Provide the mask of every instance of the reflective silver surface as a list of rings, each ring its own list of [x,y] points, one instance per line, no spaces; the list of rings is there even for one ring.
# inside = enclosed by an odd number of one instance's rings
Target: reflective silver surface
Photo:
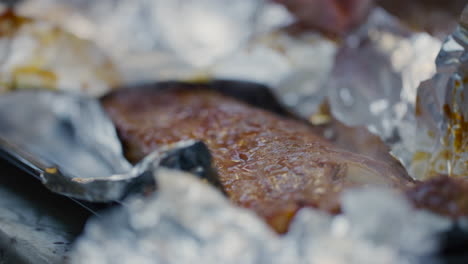
[[[159,191],[145,198],[135,197],[125,200],[121,208],[115,208],[100,218],[95,218],[88,222],[84,233],[77,243],[72,256],[72,263],[136,263],[243,263],[247,264],[302,263],[366,264],[377,263],[390,264],[419,263],[419,258],[434,253],[438,245],[436,235],[450,227],[450,220],[423,211],[413,210],[404,197],[385,189],[364,189],[347,192],[342,198],[343,214],[333,217],[322,212],[307,208],[300,211],[292,224],[288,233],[282,236],[276,234],[258,217],[253,212],[232,205],[221,193],[190,175],[164,169],[155,172],[155,178],[159,185]]]
[[[42,187],[41,183],[7,162],[2,160],[0,164],[1,175],[0,180],[0,194],[2,198],[0,202],[0,263],[33,264],[67,263],[73,243],[82,230],[84,224],[90,213],[69,199],[52,193]]]
[[[81,38],[91,40],[110,56],[112,64],[118,71],[121,83],[138,83],[148,81],[180,79],[194,80],[216,78],[254,81],[270,85],[277,93],[284,103],[306,117],[314,112],[327,94],[323,88],[333,64],[337,44],[316,33],[305,34],[299,37],[290,36],[282,27],[293,22],[294,18],[284,7],[269,1],[257,0],[227,1],[212,0],[186,1],[188,0],[128,1],[124,0],[110,1],[74,0],[70,1],[54,0],[23,1],[17,10],[22,14],[57,24]],[[22,50],[12,48],[11,52],[22,54]]]
[[[365,24],[347,38],[344,44],[338,52],[333,71],[328,83],[329,97],[333,113],[341,121],[349,125],[365,125],[374,133],[378,134],[387,142],[391,144],[404,138],[406,127],[402,127],[406,122],[405,118],[414,114],[414,109],[417,87],[421,81],[431,77],[435,72],[434,60],[441,44],[439,40],[425,33],[415,33],[404,27],[402,23],[383,10],[375,8]]]
[[[418,135],[411,167],[413,174],[423,178],[432,177],[439,173],[454,176],[466,176],[468,169],[468,129],[467,125],[468,113],[467,101],[468,97],[468,27],[468,5],[461,17],[462,21],[453,34],[446,39],[436,60],[437,68],[437,74],[431,79],[421,84],[418,89],[417,111],[416,116],[418,123]]]
[[[457,123],[461,118],[450,119],[440,113],[446,103],[465,120],[466,110],[461,99],[465,98],[466,54],[466,29],[461,27],[445,43],[437,61],[438,74],[417,91],[417,84],[435,73],[434,59],[441,42],[425,34],[410,32],[382,10],[376,9],[365,24],[348,38],[338,53],[334,63],[336,44],[313,34],[294,39],[275,28],[292,20],[281,8],[271,9],[281,15],[281,20],[262,20],[261,1],[239,1],[231,8],[225,8],[231,1],[194,1],[180,10],[188,20],[177,21],[181,1],[43,1],[25,1],[22,12],[57,23],[81,38],[91,40],[117,65],[121,83],[127,83],[174,78],[203,79],[218,76],[255,80],[273,85],[282,100],[302,115],[309,116],[325,96],[329,97],[334,115],[347,124],[367,126],[393,146],[393,151],[418,178],[428,173],[418,170],[418,161],[441,164],[440,171],[455,174],[464,170],[464,141],[461,152],[457,153]],[[138,196],[122,200],[122,207],[114,210],[101,219],[92,219],[74,252],[72,263],[360,263],[415,263],[421,257],[431,255],[437,246],[435,234],[448,228],[450,221],[423,211],[413,210],[400,195],[383,190],[369,189],[350,192],[342,197],[344,214],[334,217],[306,208],[298,214],[287,235],[279,237],[251,212],[233,206],[214,188],[189,175],[163,169],[158,165],[168,149],[153,154],[133,169],[124,160],[114,132],[106,123],[93,100],[74,96],[63,105],[52,99],[23,102],[19,93],[17,100],[5,101],[0,117],[9,124],[0,130],[12,140],[3,144],[18,160],[37,171],[46,185],[53,190],[70,196],[96,201],[121,200],[135,188],[140,189],[157,181],[158,191],[145,198]],[[196,142],[185,142],[180,151],[195,146]],[[92,115],[78,116],[73,109],[80,109]],[[17,108],[12,115],[20,118],[12,120],[7,112]],[[11,54],[23,54],[14,45]],[[37,136],[31,134],[31,127],[39,128]],[[26,108],[34,111],[29,117],[25,112]],[[17,126],[19,132],[6,129]],[[196,31],[187,32],[193,24]],[[219,16],[219,12],[226,12],[226,17]],[[216,27],[206,27],[207,21]],[[18,120],[29,121],[19,125]]]
[[[106,0],[102,1],[84,0],[63,1],[59,0],[23,1],[18,10],[21,14],[56,23],[81,38],[90,39],[109,54],[126,82],[155,81],[153,80],[190,78],[205,73],[217,61],[233,54],[246,44],[253,33],[265,31],[291,20],[287,13],[264,7],[264,0],[241,0],[237,1],[217,0],[199,0],[195,1],[179,0],[172,1],[162,0],[153,1],[143,0],[128,1],[124,0]]]
[[[96,99],[69,94],[40,91],[20,91],[0,96],[0,148],[20,165],[38,176],[47,187],[56,192],[75,198],[96,202],[107,202],[119,200],[135,189],[151,187],[155,184],[145,176],[145,171],[151,171],[167,158],[180,155],[197,156],[195,164],[191,164],[189,169],[201,169],[198,174],[203,174],[211,165],[211,156],[207,149],[202,143],[187,141],[160,148],[133,167],[123,156],[121,144],[117,136],[114,126]],[[180,161],[176,160],[168,166],[175,167],[180,167]]]

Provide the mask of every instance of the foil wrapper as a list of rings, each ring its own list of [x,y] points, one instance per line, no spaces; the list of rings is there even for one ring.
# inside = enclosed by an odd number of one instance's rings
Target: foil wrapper
[[[343,215],[334,217],[309,209],[300,210],[289,233],[282,237],[277,236],[253,213],[233,206],[214,188],[189,175],[164,169],[162,165],[182,169],[209,179],[209,154],[202,143],[188,142],[156,151],[135,167],[130,166],[123,158],[117,139],[94,99],[72,96],[54,100],[62,95],[44,93],[38,97],[15,93],[0,97],[5,102],[0,121],[8,125],[0,125],[0,140],[7,157],[27,167],[54,191],[81,199],[95,201],[119,201],[122,205],[101,218],[92,219],[74,252],[73,263],[220,263],[376,263],[413,263],[434,253],[437,247],[437,234],[448,229],[452,221],[421,211],[414,210],[400,195],[377,189],[352,191],[342,197]],[[116,69],[119,84],[166,79],[204,79],[213,77],[239,78],[271,84],[283,102],[306,118],[313,113],[323,98],[328,97],[334,115],[346,124],[366,126],[393,146],[393,152],[409,167],[413,158],[414,138],[423,126],[415,101],[418,93],[415,89],[420,81],[429,78],[435,71],[433,60],[441,42],[423,33],[413,33],[400,25],[398,21],[378,8],[373,11],[366,24],[348,37],[334,59],[337,44],[312,34],[297,39],[274,29],[291,22],[291,18],[281,7],[261,1],[123,1],[70,1],[38,0],[23,2],[17,9],[21,14],[55,25],[95,46],[85,52],[104,54],[101,58],[110,58],[111,63],[82,63],[83,67]],[[88,93],[98,95],[112,86],[91,74],[89,85],[81,85],[83,79],[70,67],[60,68],[69,76],[77,77],[72,83],[78,87],[99,87]],[[433,122],[430,115],[422,115],[441,131],[452,130],[458,124],[447,122],[440,114]],[[13,58],[23,56],[21,45],[6,45],[6,53]],[[47,86],[34,77],[25,76],[24,86]],[[129,194],[146,192],[148,186],[159,190],[148,197],[135,196],[125,199]],[[459,46],[465,29],[461,27],[455,38]],[[64,146],[76,147],[73,152],[62,155]],[[49,50],[58,58],[69,52],[54,53],[57,49],[53,48]],[[452,59],[456,54],[461,62],[467,56],[449,52]],[[449,108],[445,113],[458,113],[458,106]],[[8,114],[12,108],[19,119],[11,119]],[[182,163],[180,157],[189,157],[194,163]],[[51,63],[39,64],[41,73]],[[454,142],[456,133],[451,133],[447,142]],[[21,29],[7,39],[14,40]],[[5,74],[10,77],[14,71],[6,69]],[[436,94],[445,94],[444,88],[439,88]],[[36,111],[27,112],[29,105]],[[83,110],[93,116],[82,115]],[[30,123],[16,123],[28,119]],[[187,20],[180,20],[181,13]]]
[[[436,63],[437,67],[437,73],[433,78],[422,83],[418,89],[416,109],[416,116],[418,128],[418,133],[412,159],[411,169],[414,175],[424,178],[435,176],[439,174],[444,174],[457,177],[466,176],[468,171],[468,158],[467,154],[468,138],[468,128],[467,124],[468,116],[468,108],[466,102],[468,96],[468,5],[462,14],[460,24],[454,32],[445,41],[437,57]]]
[[[393,143],[400,140],[404,137],[406,128],[399,128],[404,125],[405,117],[414,113],[414,106],[416,99],[416,89],[421,81],[431,77],[435,72],[434,60],[441,44],[439,40],[424,33],[414,33],[407,29],[396,19],[381,9],[375,8],[369,17],[368,21],[346,39],[344,44],[338,52],[333,71],[328,82],[329,98],[333,113],[340,121],[352,126],[367,126],[371,132],[378,134],[388,143]]]
[[[263,83],[274,88],[283,102],[305,116],[315,111],[326,95],[326,90],[322,89],[332,67],[337,47],[336,43],[312,32],[299,37],[290,36],[282,27],[294,22],[294,17],[282,6],[269,1],[256,0],[228,1],[210,0],[188,1],[169,1],[165,0],[151,1],[142,0],[134,1],[81,1],[35,0],[22,2],[15,10],[22,15],[60,25],[63,29],[81,38],[92,41],[109,56],[119,75],[121,84],[178,79],[188,80],[211,79],[238,79]],[[22,54],[22,50],[13,48],[9,52]]]
[[[442,44],[435,38],[423,33],[414,33],[403,27],[401,23],[381,10],[377,9],[373,11],[366,24],[348,38],[344,46],[339,50],[329,84],[330,93],[329,98],[333,114],[341,121],[351,126],[364,125],[372,132],[380,136],[392,149],[392,154],[400,160],[413,178],[424,179],[442,174],[454,176],[465,176],[468,171],[466,151],[466,134],[467,128],[465,121],[468,116],[464,101],[466,97],[466,51],[468,43],[466,7],[458,27]]]
[[[278,96],[279,100],[302,117],[307,118],[316,111],[327,95],[327,91],[324,87],[333,66],[334,57],[336,53],[336,43],[326,39],[315,33],[310,33],[295,37],[291,36],[283,31],[274,31],[269,33],[259,35],[249,43],[247,47],[241,50],[234,56],[228,57],[214,65],[212,74],[221,78],[248,80],[266,84],[271,87]]]
[[[288,13],[278,5],[271,4],[265,5],[265,1],[261,0],[221,1],[217,0],[207,0],[189,1],[185,0],[169,1],[165,0],[151,1],[142,0],[134,1],[121,0],[117,1],[77,1],[42,0],[38,1],[24,1],[16,10],[23,15],[49,21],[60,25],[68,31],[83,38],[91,40],[108,53],[118,67],[125,82],[135,82],[171,79],[192,78],[210,72],[209,68],[218,61],[229,56],[242,49],[253,35],[269,31],[273,28],[289,23],[292,19]]]
[[[21,91],[0,96],[0,147],[2,154],[43,181],[45,186],[55,192],[86,201],[99,202],[119,201],[132,192],[143,192],[156,186],[151,177],[147,174],[160,165],[190,171],[215,183],[215,177],[211,169],[211,156],[205,145],[201,142],[185,141],[159,148],[133,167],[125,158],[114,126],[96,99],[68,94],[40,91]]]
[[[208,65],[218,58],[237,50],[242,43],[246,41],[255,29],[256,21],[256,16],[262,7],[263,1],[259,0],[242,0],[234,2],[230,1],[208,0],[189,1],[183,0],[170,1],[162,0],[153,1],[141,0],[134,1],[118,0],[93,1],[89,0],[81,1],[41,0],[39,1],[26,1],[18,8],[21,13],[58,22],[64,22],[63,26],[75,34],[93,40],[115,56],[144,54],[148,55],[153,53],[164,52],[188,65]]]
[[[104,93],[111,87],[120,82],[120,77],[109,56],[92,41],[80,38],[72,34],[55,24],[41,20],[36,20],[16,15],[11,11],[5,11],[0,17],[0,93],[17,89],[42,88],[57,90],[63,90],[96,96]]]
[[[374,189],[357,190],[346,193],[342,198],[343,214],[335,217],[310,209],[302,209],[295,218],[289,232],[283,236],[273,233],[263,221],[250,211],[232,205],[221,193],[190,175],[176,171],[161,169],[156,172],[154,176],[160,187],[158,192],[146,198],[134,197],[125,201],[124,205],[88,222],[83,235],[78,241],[72,256],[72,263],[246,263],[258,264],[265,263],[383,263],[387,264],[402,263],[420,263],[423,258],[431,255],[437,247],[437,235],[451,226],[450,220],[422,211],[413,210],[406,200],[401,196],[388,190]],[[436,263],[426,259],[423,263]]]
[[[40,183],[5,161],[0,160],[0,169],[2,173],[0,180],[0,194],[2,198],[0,202],[0,246],[1,250],[0,261],[4,263],[32,263],[39,264],[62,263],[67,262],[68,254],[72,247],[72,243],[81,232],[85,221],[89,216],[89,212],[74,202],[64,197],[54,194],[42,187]]]

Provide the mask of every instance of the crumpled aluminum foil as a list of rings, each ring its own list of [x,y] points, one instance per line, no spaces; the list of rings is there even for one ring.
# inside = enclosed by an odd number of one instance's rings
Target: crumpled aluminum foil
[[[340,121],[352,126],[367,126],[371,132],[379,135],[383,140],[391,145],[405,140],[409,127],[414,126],[414,118],[406,120],[414,114],[416,98],[416,89],[420,82],[432,76],[435,72],[434,60],[441,44],[439,40],[425,33],[413,33],[402,25],[398,20],[379,8],[373,10],[366,24],[362,25],[355,33],[350,35],[338,52],[333,71],[328,82],[329,98],[333,113]],[[401,157],[404,164],[409,164],[405,156]]]
[[[0,159],[0,169],[2,173],[0,180],[0,194],[2,198],[0,202],[0,246],[1,250],[0,263],[18,263],[23,264],[30,263],[39,264],[62,263],[67,262],[68,254],[72,247],[72,243],[81,232],[84,220],[88,218],[89,214],[86,210],[65,197],[58,196],[41,187],[39,181],[29,180],[30,176],[4,161]]]
[[[186,170],[199,175],[214,183],[215,177],[211,169],[211,156],[206,146],[202,142],[187,141],[160,147],[133,167],[124,157],[121,144],[117,136],[114,126],[96,99],[72,94],[38,91],[20,91],[0,96],[0,149],[11,159],[40,178],[46,187],[58,193],[83,200],[95,202],[104,202],[119,201],[131,192],[141,192],[154,187],[154,182],[147,172],[153,171],[155,167],[164,166]]]
[[[468,175],[468,154],[467,150],[468,144],[468,106],[467,102],[468,96],[468,6],[466,6],[462,15],[460,23],[455,32],[446,39],[437,57],[436,63],[437,67],[437,74],[431,79],[420,84],[418,91],[416,109],[416,117],[418,128],[418,135],[415,139],[414,154],[412,158],[411,170],[413,174],[425,178],[443,174],[459,177]]]
[[[125,81],[145,81],[160,79],[192,77],[199,71],[203,72],[216,61],[238,51],[254,33],[268,31],[273,27],[286,23],[291,20],[289,14],[277,5],[265,7],[263,0],[247,0],[233,1],[205,0],[189,1],[185,0],[169,1],[165,0],[149,1],[145,0],[129,1],[125,0],[111,1],[96,1],[88,0],[82,1],[40,0],[38,1],[24,1],[16,10],[22,14],[54,22],[80,37],[91,40],[109,53],[120,69]]]
[[[348,38],[348,43],[338,51],[337,60],[329,82],[333,95],[329,96],[334,115],[343,122],[350,125],[365,125],[392,147],[392,154],[402,162],[414,178],[424,179],[441,174],[456,176],[466,176],[468,172],[468,157],[466,150],[468,143],[467,134],[468,128],[467,124],[468,112],[465,101],[468,97],[466,90],[468,62],[467,58],[468,36],[468,7],[465,7],[459,25],[452,35],[448,36],[439,52],[439,42],[434,38],[422,33],[412,33],[404,28],[393,18],[385,14],[380,10],[375,10],[366,25]]]
[[[312,209],[303,209],[299,212],[286,235],[280,236],[272,232],[265,223],[251,211],[234,206],[219,192],[190,175],[175,171],[160,169],[155,172],[155,177],[160,187],[159,191],[148,197],[133,197],[125,201],[123,207],[115,208],[101,217],[92,219],[87,225],[84,234],[78,241],[72,256],[72,263],[168,263],[249,263],[256,264],[269,263],[322,263],[351,264],[380,263],[384,264],[419,263],[422,257],[429,256],[437,246],[437,234],[448,229],[451,224],[450,220],[423,211],[413,210],[406,200],[401,196],[388,190],[376,189],[364,189],[347,192],[342,198],[343,214],[335,217]],[[426,259],[424,263],[436,263]]]
[[[5,12],[0,17],[0,93],[17,89],[38,88],[57,89],[80,93],[84,93],[96,96],[102,94],[121,81],[119,74],[108,55],[91,41],[80,38],[64,30],[59,25],[40,20],[33,20],[25,17],[17,16],[11,12]]]
[[[237,79],[260,82],[277,88],[277,92],[287,105],[293,107],[305,116],[313,112],[322,101],[326,93],[322,88],[332,67],[337,44],[313,33],[296,38],[279,29],[295,20],[282,6],[269,1],[257,0],[228,1],[210,0],[189,1],[185,0],[131,1],[124,0],[112,1],[91,1],[36,0],[25,1],[16,9],[20,14],[61,25],[65,29],[81,38],[91,40],[108,53],[120,75],[122,83],[135,83],[160,80],[177,79],[191,80],[212,78]],[[12,48],[10,52],[19,53],[23,51]]]
[[[201,79],[215,76],[259,81],[272,85],[285,103],[304,116],[309,116],[327,95],[334,115],[347,124],[364,125],[393,145],[394,152],[406,165],[410,165],[414,135],[425,123],[413,117],[418,111],[415,106],[418,83],[434,74],[433,61],[441,43],[425,34],[415,34],[405,29],[394,18],[376,8],[367,23],[347,38],[335,61],[336,44],[313,34],[295,39],[274,28],[291,22],[291,17],[279,7],[258,1],[224,1],[203,0],[193,1],[180,10],[182,1],[77,1],[38,0],[24,2],[19,10],[23,13],[58,24],[80,38],[89,40],[96,44],[97,49],[91,48],[87,53],[106,51],[102,58],[110,58],[112,65],[116,65],[120,82],[127,83],[174,78]],[[143,168],[150,166],[149,173],[144,169],[131,169],[126,165],[117,168],[101,168],[110,172],[105,180],[93,169],[88,173],[66,170],[82,168],[57,166],[63,162],[47,158],[49,154],[22,146],[17,148],[43,158],[32,164],[49,188],[64,194],[96,201],[120,200],[135,188],[139,190],[154,179],[151,172],[155,171],[158,190],[148,198],[131,197],[107,216],[91,221],[75,252],[74,263],[194,263],[376,263],[413,263],[434,252],[437,245],[436,234],[449,228],[450,221],[422,211],[414,211],[402,197],[387,191],[372,189],[350,192],[342,197],[344,214],[334,217],[307,208],[298,214],[287,235],[279,237],[251,212],[233,206],[213,188],[179,172],[169,172],[151,164],[161,162],[161,152],[149,156]],[[458,123],[444,122],[424,114],[426,121],[452,133],[447,142],[454,146],[456,133],[451,132]],[[7,50],[13,58],[25,51],[14,45]],[[109,89],[110,84],[104,82],[93,94],[99,94]],[[77,144],[93,151],[95,141],[90,144]],[[55,133],[70,127],[66,120]],[[37,83],[33,78],[26,78],[26,86]],[[460,105],[460,97],[452,97],[457,102],[448,106]],[[462,59],[467,56],[449,52],[451,59],[454,54]],[[187,19],[182,22],[178,17],[180,11]],[[187,33],[187,24],[197,29]],[[59,121],[73,118],[57,115]],[[43,131],[50,131],[55,126],[45,126]],[[45,138],[42,143],[52,142],[52,138]],[[119,149],[115,148],[113,153],[120,157]],[[78,177],[64,178],[61,173]],[[444,94],[444,85],[436,93]],[[93,78],[89,83],[93,88],[96,83]],[[426,99],[417,102],[428,106]],[[463,39],[461,32],[454,39]],[[206,27],[207,21],[216,27]],[[69,68],[63,68],[69,77]],[[461,110],[455,107],[450,113]],[[66,106],[72,110],[74,103]]]
[[[94,99],[66,94],[40,91],[20,91],[0,96],[0,137],[5,140],[8,144],[19,147],[35,156],[41,157],[45,166],[51,167],[57,165],[61,166],[64,173],[70,173],[76,177],[89,178],[98,175],[117,174],[124,173],[130,170],[131,166],[128,161],[124,159],[122,149],[113,124],[106,116],[98,101]]]
[[[334,57],[337,49],[336,43],[326,39],[315,33],[309,33],[293,37],[282,31],[276,31],[260,35],[251,41],[247,47],[241,50],[234,56],[230,56],[214,65],[212,75],[222,78],[248,80],[266,84],[274,90],[281,102],[303,117],[308,117],[314,113],[327,95],[327,91],[324,87],[333,66]]]
[[[63,1],[59,0],[40,0],[38,1],[26,1],[18,8],[21,13],[63,23],[64,27],[74,33],[85,38],[94,40],[99,46],[104,47],[113,55],[117,57],[131,55],[159,53],[164,52],[190,65],[208,65],[218,58],[237,50],[242,43],[246,41],[255,30],[256,18],[263,4],[263,0],[242,0],[233,2],[224,0],[201,0],[195,1],[177,0],[173,1],[159,0],[154,1],[142,0],[131,1],[123,0],[106,0],[102,1],[82,0]]]

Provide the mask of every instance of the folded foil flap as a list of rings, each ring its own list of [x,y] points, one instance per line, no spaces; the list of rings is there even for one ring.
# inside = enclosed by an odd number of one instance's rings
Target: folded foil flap
[[[45,186],[55,192],[79,199],[95,202],[107,202],[120,200],[131,192],[144,192],[149,189],[154,189],[155,185],[152,177],[146,177],[162,166],[176,168],[193,173],[218,186],[216,174],[211,168],[211,155],[203,142],[185,141],[159,148],[133,167],[125,158],[113,124],[101,107],[97,99],[62,93],[39,91],[21,91],[0,96],[0,147],[4,156],[42,180]]]

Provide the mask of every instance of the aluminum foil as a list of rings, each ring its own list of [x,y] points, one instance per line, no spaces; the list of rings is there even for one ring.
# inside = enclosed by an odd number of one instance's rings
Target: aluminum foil
[[[468,157],[467,153],[468,139],[468,127],[466,121],[468,117],[468,108],[466,102],[468,96],[468,5],[461,16],[461,22],[453,34],[446,39],[437,57],[436,63],[437,67],[437,74],[431,79],[420,84],[418,91],[416,109],[416,117],[418,128],[418,135],[414,149],[411,168],[413,174],[425,178],[441,174],[445,174],[458,177],[466,176],[468,172]]]
[[[133,1],[119,0],[106,0],[102,1],[82,0],[63,1],[59,0],[24,1],[19,8],[21,13],[58,22],[64,22],[63,26],[79,36],[94,40],[99,45],[107,48],[110,53],[118,57],[127,54],[149,54],[161,52],[165,52],[190,65],[208,65],[218,58],[234,51],[250,36],[255,29],[256,21],[256,16],[262,7],[263,1],[259,0],[242,0],[234,2],[223,0],[202,0],[194,1],[178,0],[174,1],[158,0],[154,1],[140,0]]]
[[[257,0],[228,1],[210,0],[189,1],[185,0],[171,1],[166,0],[150,1],[145,0],[131,1],[122,0],[114,1],[86,1],[35,0],[24,1],[15,10],[25,16],[60,25],[65,30],[79,37],[93,42],[109,56],[119,75],[122,84],[178,79],[191,80],[216,78],[254,81],[269,85],[275,89],[283,101],[305,116],[315,111],[326,95],[326,90],[322,89],[332,67],[336,49],[336,43],[312,32],[299,37],[292,37],[282,28],[295,20],[282,6],[269,1]],[[23,50],[12,47],[8,52],[22,54]]]
[[[0,169],[2,173],[0,180],[0,194],[2,198],[0,202],[0,263],[35,264],[66,263],[73,242],[80,233],[86,220],[89,216],[89,212],[72,201],[64,197],[54,194],[42,187],[40,183],[5,161],[0,160]]]
[[[125,158],[114,126],[96,99],[69,94],[40,91],[21,91],[0,96],[0,138],[1,148],[7,156],[40,178],[49,189],[71,197],[94,202],[107,202],[120,200],[130,192],[141,192],[154,186],[152,178],[147,176],[146,171],[151,171],[159,165],[182,169],[193,172],[215,183],[215,177],[210,170],[211,156],[205,145],[201,142],[187,141],[159,148],[133,167]],[[179,157],[184,157],[184,161],[179,161]]]
[[[84,93],[96,96],[104,93],[112,86],[120,82],[120,77],[109,56],[92,41],[80,38],[68,32],[56,24],[41,20],[34,20],[16,15],[7,11],[0,15],[0,93],[17,89],[38,88],[57,89],[80,93]]]
[[[310,33],[295,37],[291,36],[283,31],[275,31],[267,34],[259,35],[249,43],[247,47],[241,50],[234,56],[228,57],[213,66],[212,74],[221,78],[249,80],[269,85],[275,92],[281,102],[306,119],[314,113],[327,95],[327,91],[324,87],[332,67],[337,48],[336,43],[326,39],[315,33]]]
[[[399,141],[405,136],[405,129],[399,127],[404,125],[405,117],[414,113],[414,106],[416,99],[416,89],[420,81],[430,78],[435,72],[434,60],[440,47],[440,41],[424,33],[413,33],[402,25],[398,20],[382,10],[377,8],[372,13],[365,24],[354,33],[349,36],[338,52],[334,68],[328,84],[329,98],[333,113],[338,119],[349,125],[365,125],[373,132],[379,135],[388,143]]]
[[[54,24],[60,24],[63,29],[95,44],[101,50],[105,50],[111,61],[117,68],[121,83],[126,84],[147,81],[174,79],[204,80],[217,77],[222,78],[250,80],[270,85],[283,103],[305,118],[309,118],[318,108],[325,98],[329,100],[334,117],[349,126],[365,126],[392,147],[392,152],[416,178],[421,178],[420,165],[411,165],[414,159],[424,154],[418,148],[420,143],[411,139],[423,128],[416,127],[416,96],[419,83],[431,77],[436,71],[434,60],[441,45],[440,40],[425,33],[414,33],[394,17],[379,8],[374,8],[365,23],[346,37],[338,50],[335,43],[313,33],[293,37],[278,28],[293,22],[294,18],[280,5],[258,0],[236,1],[236,5],[226,10],[227,2],[210,0],[190,1],[144,1],[76,1],[40,0],[36,1],[23,1],[17,9],[21,14]],[[23,54],[22,50],[14,46],[9,49],[10,54]],[[109,88],[108,86],[91,93],[97,94]],[[185,20],[178,19],[182,14]]]
[[[351,264],[380,263],[384,264],[409,263],[438,263],[422,258],[432,255],[437,247],[437,235],[451,226],[450,220],[422,211],[413,210],[406,200],[401,196],[388,190],[376,189],[357,190],[346,193],[342,198],[343,214],[336,217],[311,209],[303,209],[299,212],[286,235],[280,236],[272,232],[264,222],[251,211],[234,206],[219,192],[190,175],[175,171],[161,169],[155,173],[155,178],[161,188],[158,192],[146,198],[134,197],[125,201],[123,206],[112,210],[100,218],[95,218],[88,222],[84,234],[79,240],[72,255],[72,263],[188,263],[250,263],[254,264],[269,263],[341,263]]]
[[[287,235],[279,237],[251,212],[233,206],[214,188],[180,172],[168,172],[160,167],[164,160],[175,161],[175,167],[186,167],[177,162],[179,156],[187,155],[197,161],[187,171],[200,174],[210,169],[199,164],[209,164],[209,154],[201,143],[188,142],[157,151],[134,168],[123,160],[120,147],[113,147],[116,139],[115,132],[103,123],[93,123],[102,112],[92,99],[73,97],[58,111],[54,110],[60,100],[29,100],[36,118],[20,118],[31,123],[18,124],[8,118],[12,108],[18,116],[26,113],[25,101],[4,100],[3,121],[17,126],[26,140],[22,142],[7,126],[0,126],[4,134],[14,140],[2,142],[11,158],[33,169],[46,185],[53,190],[74,197],[95,201],[119,201],[123,204],[103,218],[91,220],[72,257],[74,263],[294,263],[376,263],[413,263],[434,253],[437,246],[436,234],[449,228],[450,221],[422,211],[413,210],[402,197],[384,190],[367,189],[348,193],[342,199],[344,214],[334,217],[309,209],[304,209],[298,214]],[[441,43],[425,34],[415,34],[401,26],[398,21],[379,9],[375,9],[367,23],[347,38],[334,61],[336,44],[311,33],[297,39],[275,29],[290,22],[291,18],[281,7],[257,1],[132,1],[79,1],[38,0],[23,2],[18,10],[24,14],[53,25],[61,25],[62,29],[90,42],[98,49],[87,49],[90,54],[102,52],[116,67],[119,83],[131,83],[151,80],[174,79],[204,79],[218,76],[254,80],[271,84],[286,104],[305,117],[313,113],[321,100],[328,96],[335,116],[349,125],[365,125],[392,145],[394,152],[408,167],[412,159],[412,150],[422,122],[414,117],[418,82],[434,74],[433,61]],[[13,57],[21,57],[25,49],[18,45],[7,45],[6,53]],[[109,89],[110,84],[102,81],[97,87],[91,79],[91,94],[99,94]],[[147,186],[159,190],[146,198],[139,196],[123,199],[130,193],[144,193]],[[73,75],[73,67],[64,67],[65,76],[79,77],[72,82],[81,84],[80,74]],[[74,153],[78,156],[61,155],[63,145],[75,146]],[[28,75],[24,86],[47,86]],[[31,127],[39,128],[41,141],[32,138]],[[77,108],[97,116],[89,117],[73,114]],[[87,150],[103,162],[87,161]],[[98,133],[88,138],[94,129],[103,129],[104,137]],[[456,124],[447,122],[441,128],[452,129]],[[84,120],[86,131],[75,131]],[[60,146],[50,145],[63,139],[65,143]],[[54,54],[58,59],[68,52]],[[48,68],[47,63],[40,66],[41,71]],[[10,95],[21,99],[23,93]],[[455,106],[449,113],[459,111]],[[39,150],[35,144],[43,144]]]
[[[387,142],[392,148],[392,154],[400,159],[413,177],[423,179],[441,174],[456,176],[466,176],[468,171],[466,149],[468,142],[466,138],[467,127],[465,121],[468,116],[468,111],[464,102],[466,97],[467,69],[466,49],[468,44],[466,7],[460,23],[452,35],[448,36],[439,52],[440,44],[437,39],[422,33],[413,33],[406,29],[396,20],[377,8],[369,18],[368,24],[349,37],[345,46],[340,49],[329,83],[331,92],[330,101],[334,115],[348,125],[364,125]]]
[[[173,1],[161,0],[155,1],[139,0],[135,1],[119,0],[94,1],[90,0],[80,1],[40,0],[38,1],[24,1],[16,10],[22,14],[59,24],[68,31],[82,38],[91,40],[108,53],[118,67],[125,82],[136,82],[169,79],[192,78],[198,75],[204,75],[215,62],[233,54],[246,44],[254,33],[261,33],[289,22],[292,18],[286,11],[277,5],[264,6],[264,0],[242,0],[238,1],[202,0],[193,1],[181,0]]]

